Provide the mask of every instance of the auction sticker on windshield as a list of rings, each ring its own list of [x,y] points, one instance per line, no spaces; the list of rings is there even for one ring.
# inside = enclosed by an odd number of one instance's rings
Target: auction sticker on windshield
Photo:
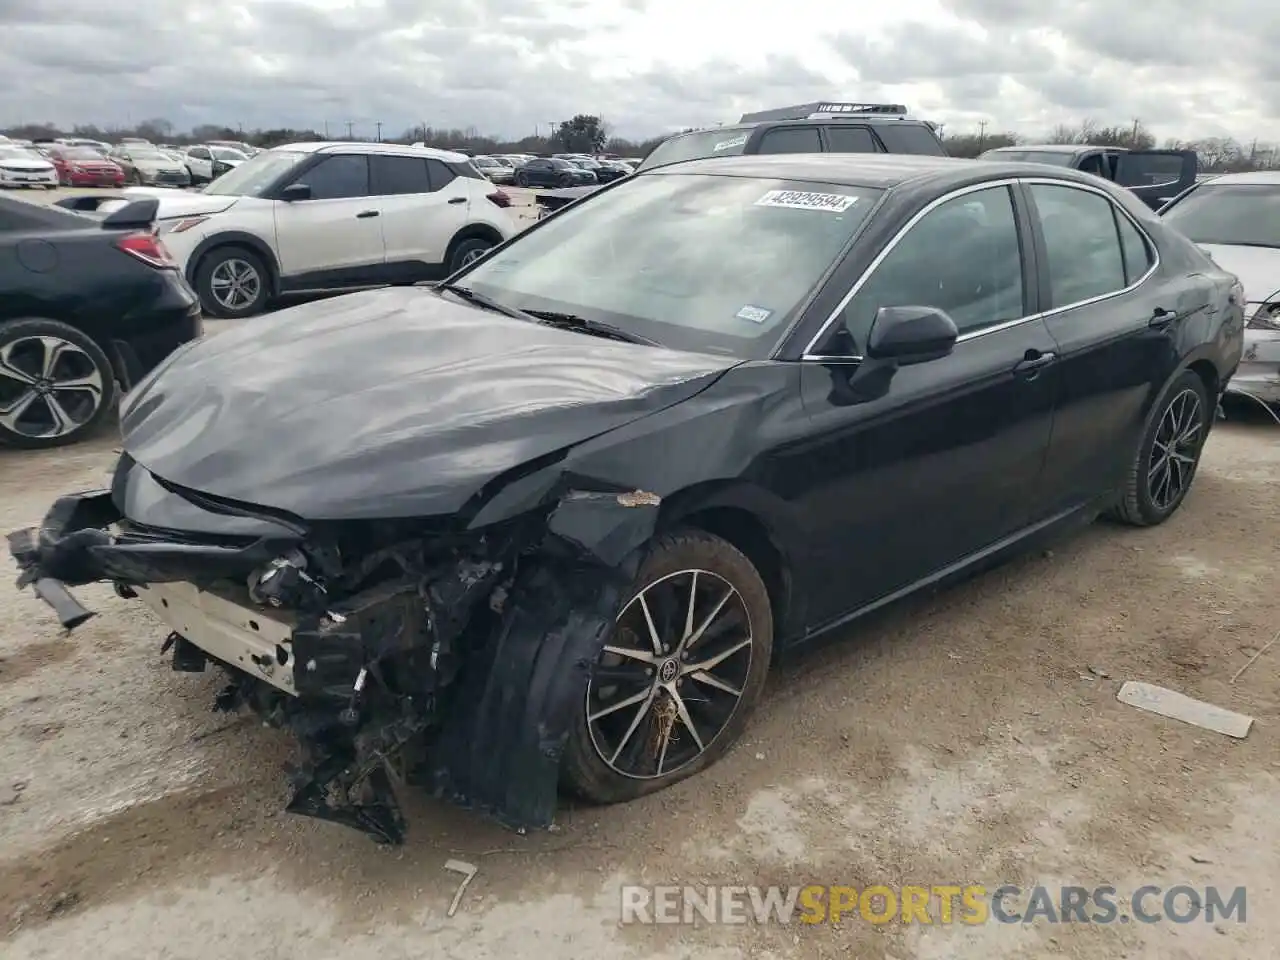
[[[767,193],[755,202],[755,206],[778,207],[796,209],[807,209],[841,213],[849,209],[857,200],[857,196],[788,190],[774,190]]]
[[[720,142],[714,145],[713,151],[718,152],[745,145],[748,138],[745,134],[725,141]]]

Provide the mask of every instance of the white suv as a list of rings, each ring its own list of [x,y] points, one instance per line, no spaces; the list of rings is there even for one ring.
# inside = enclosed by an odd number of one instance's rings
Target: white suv
[[[391,144],[342,142],[293,144],[261,152],[194,194],[134,189],[126,192],[155,195],[160,203],[157,226],[164,243],[198,293],[206,316],[241,318],[261,312],[274,296],[297,291],[411,283],[445,277],[518,231],[505,207],[508,201],[463,155],[432,149]]]

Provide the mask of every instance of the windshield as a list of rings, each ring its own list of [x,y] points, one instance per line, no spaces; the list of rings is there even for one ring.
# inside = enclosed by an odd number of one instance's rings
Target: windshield
[[[258,197],[309,154],[288,151],[270,150],[258,154],[246,160],[205,187],[202,192],[209,195],[222,196],[241,196]]]
[[[38,155],[24,148],[5,145],[0,145],[0,157],[13,160],[24,160],[43,159]]]
[[[730,156],[743,154],[752,127],[738,128],[719,128],[672,137],[657,146],[639,166],[638,170],[647,170],[655,167],[688,160],[717,156]]]
[[[63,158],[73,160],[103,160],[102,155],[93,149],[85,147],[73,147],[71,148],[63,148],[58,151]]]
[[[1280,249],[1280,184],[1234,184],[1206,183],[1192,190],[1162,214],[1162,219],[1196,243],[1250,245]]]
[[[1063,151],[1008,150],[1000,149],[989,151],[980,155],[978,159],[995,160],[1010,162],[1026,162],[1046,164],[1063,167],[1070,167],[1074,158],[1074,153]]]
[[[171,161],[171,158],[162,152],[156,149],[148,149],[131,146],[127,148],[127,155],[134,160],[166,161]]]
[[[508,307],[566,313],[609,324],[672,348],[758,359],[772,355],[793,314],[850,241],[882,191],[817,183],[688,174],[639,176],[570,207],[481,261],[456,281]]]
[[[216,148],[211,151],[215,159],[231,162],[242,162],[248,159],[246,155],[237,150],[229,148]]]

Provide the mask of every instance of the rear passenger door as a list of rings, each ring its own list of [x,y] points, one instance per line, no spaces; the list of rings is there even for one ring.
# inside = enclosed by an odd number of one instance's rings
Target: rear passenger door
[[[1100,189],[1062,181],[1029,181],[1022,186],[1028,200],[1040,267],[1045,322],[1058,347],[1061,387],[1045,478],[1052,509],[1080,505],[1104,489],[1121,487],[1154,397],[1178,361],[1173,335],[1195,309],[1195,284],[1189,277],[1183,286],[1155,281],[1155,249],[1136,222]],[[1178,318],[1162,325],[1164,311],[1170,311]]]
[[[469,194],[452,170],[439,159],[408,156],[371,155],[373,187],[379,202],[388,280],[412,282],[442,277],[448,243],[468,221]]]

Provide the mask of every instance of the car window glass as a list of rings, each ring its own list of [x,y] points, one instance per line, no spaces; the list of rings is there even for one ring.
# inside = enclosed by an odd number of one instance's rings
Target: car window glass
[[[426,162],[430,183],[430,191],[437,191],[451,183],[457,176],[454,170],[438,159],[430,158]]]
[[[927,306],[943,310],[954,320],[961,335],[1024,316],[1024,288],[1020,242],[1009,188],[1001,186],[964,194],[938,205],[907,231],[868,278],[844,311],[842,342],[823,351],[860,355],[879,309],[892,306]]]
[[[1128,217],[1116,209],[1115,214],[1120,236],[1127,284],[1133,284],[1146,273],[1153,263],[1153,256],[1146,240],[1138,229]]]
[[[779,127],[767,131],[763,136],[760,143],[759,152],[763,154],[806,153],[816,153],[822,150],[817,127]]]
[[[336,155],[326,157],[302,176],[301,180],[311,188],[311,199],[316,200],[365,197],[370,195],[368,161],[365,155]]]
[[[1183,157],[1177,154],[1137,154],[1126,157],[1121,173],[1122,185],[1129,187],[1158,186],[1177,183],[1181,178],[1183,166]]]
[[[877,133],[886,150],[891,153],[903,153],[932,156],[947,156],[946,151],[934,132],[922,123],[902,122],[895,121],[877,125]]]
[[[1031,184],[1030,188],[1038,213],[1047,254],[1052,308],[1063,307],[1120,290],[1126,286],[1124,264],[1111,201],[1100,194],[1072,187],[1041,184]]]
[[[869,129],[865,127],[843,125],[826,127],[828,148],[831,152],[842,153],[872,153],[879,152],[879,147],[874,137]]]
[[[420,194],[431,192],[431,184],[428,177],[426,161],[420,157],[376,156],[371,158],[377,172],[377,192],[381,195],[397,195]]]

